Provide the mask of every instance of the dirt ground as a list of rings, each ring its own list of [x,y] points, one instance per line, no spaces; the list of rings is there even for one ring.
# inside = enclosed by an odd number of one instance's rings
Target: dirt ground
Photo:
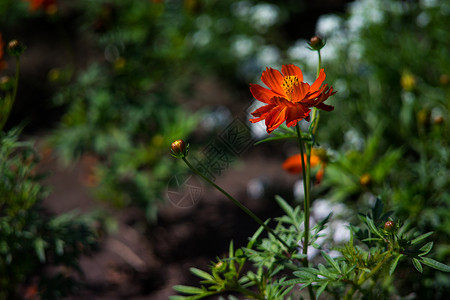
[[[176,295],[171,287],[178,284],[197,285],[199,280],[188,271],[191,266],[207,270],[208,266],[216,257],[224,255],[228,250],[229,243],[232,239],[236,247],[245,245],[247,239],[259,226],[220,193],[205,185],[201,186],[201,194],[192,205],[180,205],[170,200],[160,207],[157,224],[148,224],[145,220],[143,212],[136,208],[116,209],[93,199],[83,180],[86,171],[83,160],[71,168],[63,167],[55,157],[48,157],[42,163],[41,168],[45,171],[50,171],[52,175],[45,182],[53,188],[52,194],[44,202],[46,209],[51,213],[57,214],[74,210],[85,213],[100,209],[108,212],[117,222],[117,230],[108,234],[102,239],[99,251],[88,257],[83,257],[80,262],[84,275],[81,279],[82,285],[76,295],[66,298],[66,300],[82,299],[86,300],[145,299],[167,299],[171,295]],[[262,220],[282,214],[272,198],[276,193],[291,198],[291,187],[296,178],[285,173],[281,167],[282,160],[277,157],[268,157],[257,146],[252,148],[221,176],[216,179],[216,183],[238,199],[257,214]],[[248,188],[258,191],[264,185],[264,194],[256,199],[248,194]]]

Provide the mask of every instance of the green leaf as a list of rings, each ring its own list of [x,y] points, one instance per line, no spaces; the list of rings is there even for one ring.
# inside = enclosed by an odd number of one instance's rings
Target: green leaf
[[[248,250],[249,249],[252,249],[253,246],[262,232],[264,231],[264,227],[262,226],[260,226],[256,232],[253,235],[250,239],[250,240],[247,245]],[[263,223],[266,225],[271,221],[269,220],[267,220]]]
[[[421,265],[419,260],[415,258],[412,258],[412,262],[415,268],[421,273],[423,272],[423,270],[422,265]]]
[[[45,256],[45,242],[43,239],[39,238],[35,240],[34,245],[35,250],[38,257],[40,261],[40,262],[44,263],[46,259]]]
[[[403,257],[403,254],[401,254],[397,256],[391,265],[389,270],[389,274],[391,277],[394,272],[400,259]]]
[[[175,285],[173,288],[175,291],[187,294],[192,294],[196,295],[198,294],[202,294],[207,291],[200,288],[190,286],[180,285]]]
[[[422,257],[422,263],[428,266],[441,271],[446,272],[450,272],[450,266],[444,264],[430,258],[424,257]]]
[[[299,284],[301,284],[305,283],[305,280],[302,278],[298,278],[300,279],[293,279],[284,281],[276,284],[276,285],[283,286],[291,286]],[[309,280],[308,281],[309,283]]]
[[[411,241],[412,246],[413,245],[418,243],[426,238],[432,234],[433,234],[433,232],[430,232],[423,234]]]
[[[295,219],[294,211],[292,208],[281,196],[277,195],[276,194],[275,199],[278,204],[283,210],[291,219]]]
[[[186,300],[187,298],[187,297],[176,295],[174,296],[169,296],[169,299],[172,300]]]
[[[341,273],[341,270],[337,262],[324,251],[321,251],[322,256],[326,259],[329,264],[333,266],[334,269],[340,273]]]
[[[287,136],[270,137],[259,141],[254,143],[255,146],[263,143],[276,140],[287,139],[292,139],[296,137],[294,136],[289,136],[285,135]]]
[[[433,245],[433,242],[430,242],[426,244],[419,249],[420,251],[424,251],[418,256],[424,256],[428,254],[432,249]]]
[[[329,282],[328,281],[326,282],[321,286],[318,289],[316,293],[316,299],[318,299],[321,294],[326,288]]]
[[[377,197],[375,205],[372,209],[373,219],[375,220],[379,220],[382,214],[383,210],[383,204],[380,198],[378,197]]]
[[[190,267],[190,272],[195,275],[206,280],[214,280],[213,276],[206,272],[202,270],[192,267],[191,269]]]
[[[362,242],[366,242],[377,241],[381,241],[384,239],[378,238],[365,238],[367,239],[363,239]]]
[[[379,232],[374,223],[372,219],[368,217],[367,216],[366,221],[368,226],[372,232],[376,234],[380,237],[383,238],[382,234]]]

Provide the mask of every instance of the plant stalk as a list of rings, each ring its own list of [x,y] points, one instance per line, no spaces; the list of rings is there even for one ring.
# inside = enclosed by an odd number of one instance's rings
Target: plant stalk
[[[288,244],[283,240],[269,227],[258,217],[251,211],[245,206],[235,199],[229,194],[219,186],[212,181],[200,172],[193,166],[192,166],[186,158],[187,157],[182,157],[183,160],[189,168],[211,185],[219,191],[229,199],[249,216],[257,223],[264,228],[267,232],[271,234],[286,248],[288,252],[291,250]]]

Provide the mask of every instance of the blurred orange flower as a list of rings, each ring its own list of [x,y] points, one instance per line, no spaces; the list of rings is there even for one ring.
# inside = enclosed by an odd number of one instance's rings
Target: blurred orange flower
[[[30,11],[35,11],[39,9],[39,8],[43,8],[47,13],[56,9],[56,0],[24,0],[30,3]]]
[[[311,151],[310,163],[310,167],[312,168],[320,166],[319,170],[317,171],[315,179],[317,184],[321,182],[322,180],[327,161],[327,157],[325,149],[317,149],[313,148]],[[284,170],[291,174],[298,174],[302,172],[302,163],[301,154],[296,154],[286,159],[282,166]],[[305,153],[304,157],[305,163],[307,158]]]
[[[4,59],[3,61],[4,50],[4,47],[5,45],[3,41],[2,35],[0,32],[0,70],[2,70],[6,68],[7,67],[7,63]]]
[[[320,70],[319,75],[315,82],[311,85],[303,81],[303,75],[301,69],[294,65],[290,64],[282,66],[281,72],[272,68],[268,68],[262,73],[261,80],[269,89],[263,87],[257,84],[250,84],[250,90],[255,99],[267,104],[251,113],[255,118],[249,120],[253,123],[264,120],[269,134],[281,125],[285,120],[288,127],[295,126],[297,122],[303,119],[309,120],[310,108],[313,107],[327,111],[331,111],[335,107],[322,103],[334,94],[333,89],[326,84],[322,86],[326,76],[323,69]]]

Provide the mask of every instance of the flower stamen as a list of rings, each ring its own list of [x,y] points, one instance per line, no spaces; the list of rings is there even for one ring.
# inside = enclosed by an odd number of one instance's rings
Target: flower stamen
[[[282,88],[288,97],[289,99],[287,100],[292,100],[292,98],[291,96],[294,90],[294,87],[299,85],[299,81],[297,76],[295,75],[293,76],[284,76],[284,79],[282,84]]]

